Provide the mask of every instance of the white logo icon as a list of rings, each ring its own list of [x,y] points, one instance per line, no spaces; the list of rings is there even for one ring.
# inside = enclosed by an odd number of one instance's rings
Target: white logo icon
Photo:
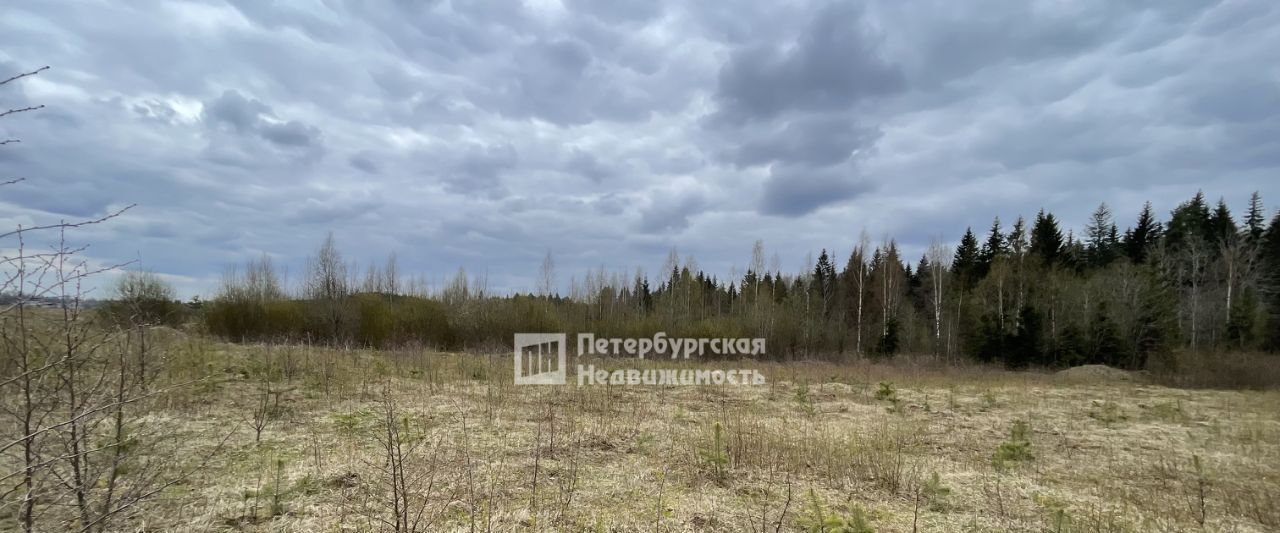
[[[566,333],[515,333],[514,338],[514,373],[516,385],[543,384],[562,385],[566,383]]]

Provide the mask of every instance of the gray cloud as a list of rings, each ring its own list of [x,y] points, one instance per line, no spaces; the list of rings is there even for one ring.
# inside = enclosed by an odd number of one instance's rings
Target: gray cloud
[[[879,56],[876,42],[863,20],[861,10],[851,3],[833,3],[819,10],[809,25],[801,31],[794,46],[783,43],[753,44],[736,50],[721,71],[716,96],[721,103],[720,115],[724,120],[736,122],[758,118],[770,118],[789,110],[843,109],[867,98],[899,92],[906,88],[905,80],[899,69]]]
[[[573,11],[587,14],[607,23],[642,23],[650,21],[658,17],[664,12],[663,3],[650,0],[621,0],[609,2],[595,2],[588,0],[569,0],[566,4]]]
[[[265,139],[281,146],[298,147],[314,146],[318,142],[320,134],[317,128],[291,120],[283,123],[265,124],[261,126],[261,136]]]
[[[760,210],[763,214],[793,217],[804,215],[824,206],[847,200],[870,190],[869,184],[853,175],[851,169],[846,167],[836,167],[820,170],[786,167],[779,165],[772,168],[761,195]]]
[[[761,237],[790,270],[810,251],[846,247],[862,226],[875,236],[893,233],[913,257],[934,235],[955,241],[964,225],[985,227],[997,213],[1005,220],[1046,207],[1077,227],[1105,199],[1126,222],[1148,198],[1164,213],[1197,189],[1226,197],[1236,211],[1256,188],[1272,206],[1280,202],[1274,178],[1280,166],[1280,86],[1267,61],[1280,46],[1280,9],[1265,0],[1135,2],[986,0],[962,7],[949,1],[656,2],[325,2],[307,6],[240,0],[173,4],[148,0],[135,4],[18,2],[0,20],[0,75],[50,63],[49,72],[0,88],[0,108],[46,103],[46,109],[0,119],[0,137],[24,140],[0,148],[0,178],[23,176],[29,181],[0,190],[0,224],[95,216],[136,201],[128,217],[79,234],[104,261],[142,257],[147,267],[180,281],[183,294],[209,293],[225,266],[268,251],[293,270],[330,229],[351,258],[364,262],[397,250],[405,268],[440,278],[460,267],[487,274],[496,289],[529,290],[540,255],[553,248],[562,270],[656,268],[672,246],[722,275],[745,262],[751,242]]]
[[[234,90],[226,90],[218,98],[205,102],[203,109],[205,121],[212,126],[226,125],[239,133],[248,133],[258,129],[263,114],[270,114],[270,109],[264,104],[257,100],[247,98]]]
[[[687,191],[680,193],[665,192],[651,196],[649,205],[641,211],[638,227],[639,231],[646,233],[659,233],[682,232],[690,226],[690,217],[703,210],[707,201],[700,192]]]
[[[462,156],[456,163],[452,171],[445,175],[444,180],[447,190],[458,192],[482,192],[495,190],[501,187],[501,173],[515,167],[518,162],[518,152],[509,142],[492,145],[483,146],[475,145],[466,147]]]
[[[848,117],[829,115],[802,117],[787,123],[782,127],[755,138],[747,138],[732,152],[729,159],[739,166],[754,166],[776,161],[783,163],[813,166],[827,166],[845,162],[856,152],[870,147],[880,135],[877,130],[859,125]]]
[[[250,99],[233,90],[227,90],[220,96],[203,104],[203,115],[205,122],[212,127],[224,127],[238,134],[245,135],[255,134],[268,141],[282,148],[319,148],[320,130],[315,127],[295,120],[281,121],[276,118],[270,107],[255,99]]]
[[[380,174],[380,167],[374,160],[372,154],[366,153],[360,153],[350,156],[348,160],[351,166],[368,174]]]
[[[583,176],[595,182],[599,182],[613,176],[616,172],[604,164],[595,155],[581,149],[575,148],[568,158],[565,165],[565,169],[570,172]]]

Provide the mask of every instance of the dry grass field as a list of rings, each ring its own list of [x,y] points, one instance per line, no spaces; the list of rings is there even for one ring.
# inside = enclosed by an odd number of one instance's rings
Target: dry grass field
[[[425,352],[340,351],[298,346],[240,346],[178,336],[166,351],[167,380],[214,376],[157,396],[138,433],[157,437],[152,464],[191,473],[125,514],[116,527],[137,530],[226,531],[733,531],[1274,531],[1280,527],[1280,392],[1181,390],[1085,371],[1054,374],[911,364],[734,364],[762,369],[770,382],[763,386],[514,386],[507,354],[489,357]],[[592,361],[598,365],[636,364],[628,361]]]

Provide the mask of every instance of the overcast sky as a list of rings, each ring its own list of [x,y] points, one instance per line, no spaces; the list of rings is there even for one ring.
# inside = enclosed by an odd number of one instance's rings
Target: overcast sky
[[[401,269],[441,279],[462,266],[503,290],[531,290],[544,252],[556,256],[560,288],[588,268],[657,270],[672,247],[720,276],[745,267],[756,238],[792,272],[826,246],[843,260],[864,227],[875,240],[894,235],[913,261],[934,235],[954,244],[967,225],[984,232],[996,214],[1007,222],[1045,207],[1077,229],[1100,201],[1111,204],[1123,229],[1148,199],[1162,215],[1200,188],[1241,214],[1252,190],[1274,207],[1280,200],[1280,5],[1270,0],[906,2],[539,0],[525,2],[262,0],[184,2],[19,0],[0,9],[0,77],[48,64],[51,70],[0,89],[0,109],[44,103],[44,110],[0,119],[0,137],[24,140],[0,149],[0,177],[28,180],[0,191],[0,222],[5,226],[91,217],[137,202],[127,216],[77,234],[98,261],[134,260],[174,281],[184,296],[209,294],[226,268],[267,252],[297,277],[305,259],[331,229],[348,258],[365,263],[398,252]]]

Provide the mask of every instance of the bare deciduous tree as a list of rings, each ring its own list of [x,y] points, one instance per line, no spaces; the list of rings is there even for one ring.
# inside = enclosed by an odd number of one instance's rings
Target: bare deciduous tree
[[[128,206],[96,218],[22,227],[0,234],[1,249],[12,250],[0,257],[0,292],[7,302],[0,306],[0,414],[3,426],[17,430],[0,440],[0,483],[0,516],[11,516],[22,531],[61,529],[102,532],[111,529],[114,519],[190,475],[191,471],[166,467],[171,457],[156,448],[166,437],[147,430],[139,422],[151,406],[152,399],[173,389],[144,390],[143,360],[133,357],[132,336],[90,321],[84,312],[85,285],[97,274],[120,268],[125,264],[98,264],[83,255],[86,247],[68,245],[68,231],[105,222],[134,207]],[[149,294],[154,285],[125,283],[125,298]],[[53,241],[46,251],[32,251],[27,243],[35,237]],[[1,80],[0,87],[43,71],[46,67]],[[29,106],[0,113],[1,117],[44,107]],[[177,442],[178,435],[169,434],[169,443]],[[146,359],[146,349],[136,353]]]
[[[552,296],[555,291],[556,279],[555,263],[551,252],[548,249],[540,265],[537,283],[537,295],[547,297]]]

